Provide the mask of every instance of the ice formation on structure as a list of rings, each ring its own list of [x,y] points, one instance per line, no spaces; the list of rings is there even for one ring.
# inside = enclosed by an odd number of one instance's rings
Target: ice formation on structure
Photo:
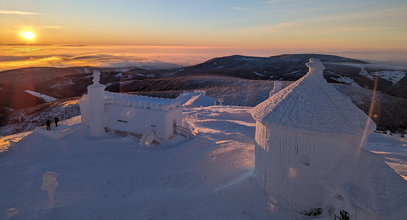
[[[49,204],[49,208],[53,208],[55,204],[54,195],[56,189],[59,184],[57,181],[57,173],[55,172],[49,171],[45,173],[44,173],[42,177],[42,184],[41,189],[45,190],[48,194]]]
[[[148,146],[152,144],[155,139],[156,133],[154,128],[151,128],[147,129],[145,133],[142,136],[140,140],[140,144],[143,146]]]
[[[100,71],[94,71],[93,78],[93,84],[88,87],[88,94],[83,97],[80,106],[82,122],[89,128],[90,134],[94,137],[99,137],[104,135],[105,131],[109,131],[127,134],[140,137],[151,127],[155,127],[157,136],[166,139],[170,139],[176,134],[176,130],[182,125],[183,97],[181,96],[175,99],[168,99],[153,97],[126,94],[107,92],[105,90],[105,85],[99,83],[100,75]]]
[[[296,211],[304,213],[321,208],[337,215],[341,212],[345,212],[353,219],[397,219],[401,216],[407,216],[407,183],[378,157],[363,149],[367,135],[375,130],[375,124],[364,112],[359,109],[346,97],[341,94],[328,84],[323,77],[324,66],[319,59],[311,59],[307,64],[309,71],[305,76],[275,94],[254,108],[251,113],[256,122],[255,174],[261,184],[269,194]]]
[[[89,104],[88,106],[90,114],[88,116],[89,123],[88,124],[90,132],[92,136],[97,137],[102,136],[105,132],[104,127],[104,107],[105,89],[105,85],[100,84],[99,79],[100,81],[100,73],[97,69],[93,73],[93,85],[88,86],[88,90]]]

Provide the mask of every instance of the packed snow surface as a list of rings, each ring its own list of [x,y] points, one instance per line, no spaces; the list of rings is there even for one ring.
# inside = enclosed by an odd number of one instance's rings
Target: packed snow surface
[[[51,102],[57,100],[56,98],[50,96],[37,92],[29,90],[26,90],[24,91],[32,95],[42,99],[47,102]]]
[[[210,107],[189,108],[184,113],[185,125],[199,132],[198,136],[178,144],[169,144],[165,146],[153,146],[146,148],[139,145],[139,139],[108,134],[104,137],[96,139],[90,138],[85,129],[82,130],[77,117],[58,129],[54,127],[46,136],[47,130],[29,132],[0,138],[0,143],[8,143],[0,155],[0,219],[5,219],[7,215],[14,215],[12,219],[40,219],[44,220],[59,219],[181,219],[299,219],[306,218],[290,211],[273,198],[268,198],[252,176],[254,165],[254,140],[255,124],[249,113],[251,108],[247,107],[210,106]],[[405,175],[407,171],[407,141],[375,133],[369,137],[369,149],[386,158],[386,162],[400,174]],[[52,210],[48,208],[48,193],[41,189],[43,174],[50,171],[57,173],[58,187],[55,191],[55,206]],[[59,139],[52,136],[68,130],[74,132]]]

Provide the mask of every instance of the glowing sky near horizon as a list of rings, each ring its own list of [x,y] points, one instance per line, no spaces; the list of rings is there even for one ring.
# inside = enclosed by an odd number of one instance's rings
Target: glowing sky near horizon
[[[257,1],[239,0],[77,0],[64,1],[60,0],[0,0],[0,44],[27,43],[17,35],[22,30],[32,30],[36,35],[34,43],[45,44],[147,45],[212,46],[290,49],[296,48],[337,49],[407,49],[407,0],[329,0],[261,0]]]

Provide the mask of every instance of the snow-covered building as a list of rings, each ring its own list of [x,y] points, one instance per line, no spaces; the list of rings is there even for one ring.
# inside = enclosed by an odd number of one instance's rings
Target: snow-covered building
[[[140,138],[145,132],[153,130],[154,135],[164,140],[169,139],[175,135],[178,129],[182,124],[182,116],[183,108],[181,99],[168,99],[152,97],[134,95],[115,93],[105,91],[105,86],[99,83],[100,71],[94,71],[94,77],[93,84],[88,87],[88,94],[84,96],[80,104],[82,122],[87,125],[92,136],[101,136],[107,131],[111,131],[130,134]]]
[[[323,77],[324,66],[319,59],[311,59],[307,64],[309,71],[305,76],[273,95],[252,110],[252,117],[256,120],[255,175],[268,194],[295,210],[305,212],[321,208],[333,215],[347,215],[352,219],[397,219],[401,216],[407,216],[407,183],[380,159],[372,153],[363,149],[368,134],[375,130],[375,124],[367,115],[353,104],[350,99],[342,95],[327,83]]]

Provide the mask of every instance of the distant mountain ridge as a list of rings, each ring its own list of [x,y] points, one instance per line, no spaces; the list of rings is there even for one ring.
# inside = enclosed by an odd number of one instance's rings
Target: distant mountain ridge
[[[101,82],[106,85],[108,91],[117,92],[127,92],[157,96],[174,97],[183,91],[188,91],[198,89],[208,90],[231,86],[237,86],[238,79],[269,81],[273,80],[292,81],[299,79],[307,73],[308,69],[304,64],[311,58],[319,58],[325,65],[324,77],[328,82],[344,84],[371,90],[377,88],[384,96],[392,96],[403,99],[407,99],[407,68],[394,67],[387,65],[373,65],[365,61],[332,55],[318,54],[284,54],[279,56],[260,57],[236,55],[214,58],[197,65],[168,69],[145,69],[137,67],[117,68],[76,67],[63,68],[41,67],[25,68],[0,72],[0,124],[5,122],[6,115],[15,110],[46,103],[42,99],[24,91],[26,90],[35,91],[58,99],[62,99],[81,96],[86,92],[86,87],[92,83],[92,70],[97,69],[101,71]],[[230,103],[253,106],[267,96],[254,100],[248,99],[244,102],[236,103]],[[250,90],[256,93],[256,88],[242,88],[240,90]],[[400,101],[396,101],[393,105],[399,105]],[[360,90],[351,90],[357,92]]]

